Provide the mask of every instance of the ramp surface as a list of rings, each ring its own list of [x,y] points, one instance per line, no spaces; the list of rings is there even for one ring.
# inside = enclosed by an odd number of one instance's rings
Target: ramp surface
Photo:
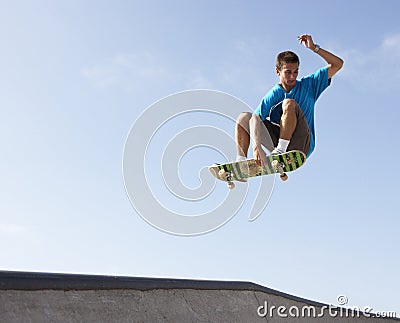
[[[330,308],[326,305],[293,296],[252,283],[239,282],[145,278],[110,276],[59,274],[0,271],[0,322],[247,322],[380,322],[400,322],[400,319],[369,317],[373,314],[347,311],[342,308]]]

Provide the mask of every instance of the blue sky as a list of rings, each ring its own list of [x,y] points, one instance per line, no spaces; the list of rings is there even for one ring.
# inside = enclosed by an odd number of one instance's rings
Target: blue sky
[[[398,250],[400,222],[397,211],[399,173],[388,166],[400,157],[395,145],[398,141],[397,122],[400,116],[395,102],[400,80],[400,29],[397,16],[400,4],[394,1],[332,1],[299,1],[240,1],[17,1],[0,3],[0,38],[3,42],[0,57],[0,110],[1,179],[0,216],[0,269],[11,270],[112,274],[136,276],[236,280],[250,281],[310,299],[335,304],[337,296],[344,294],[349,298],[349,305],[400,312],[398,291],[400,287]],[[134,210],[125,191],[122,168],[124,146],[129,130],[142,113],[157,100],[176,92],[200,88],[226,92],[242,100],[255,109],[261,98],[277,81],[273,62],[278,51],[289,49],[296,51],[301,59],[300,75],[304,76],[325,65],[323,60],[297,43],[296,36],[309,32],[318,44],[344,58],[345,65],[319,100],[316,109],[317,147],[304,169],[292,175],[287,183],[276,182],[271,199],[262,215],[254,222],[247,221],[257,181],[250,182],[249,194],[235,217],[221,228],[206,235],[183,237],[163,233],[146,223]],[[178,118],[161,130],[145,167],[159,167],[165,138],[199,123],[221,129],[234,136],[233,124],[212,114],[199,113]],[[202,146],[182,156],[181,179],[189,188],[199,185],[199,170],[223,155]],[[197,204],[175,199],[154,176],[149,175],[154,192],[167,209],[177,205],[188,212],[202,212],[208,201]],[[216,196],[228,199],[223,183],[217,183],[208,203],[218,203]],[[187,171],[192,162],[197,171]]]

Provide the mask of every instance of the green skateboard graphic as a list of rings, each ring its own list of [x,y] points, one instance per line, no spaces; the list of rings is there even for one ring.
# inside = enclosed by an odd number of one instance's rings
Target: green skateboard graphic
[[[215,164],[209,167],[211,174],[219,180],[227,182],[230,189],[234,188],[234,181],[242,181],[248,178],[279,173],[282,180],[284,181],[288,179],[287,172],[294,171],[303,165],[306,160],[306,156],[303,152],[294,150],[295,151],[290,151],[283,154],[267,156],[267,161],[264,167],[259,166],[254,159],[249,159],[237,162],[233,162],[225,164]]]

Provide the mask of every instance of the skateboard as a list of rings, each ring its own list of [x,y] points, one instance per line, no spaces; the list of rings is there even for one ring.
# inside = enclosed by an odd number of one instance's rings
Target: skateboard
[[[306,160],[306,156],[302,151],[293,150],[283,154],[267,156],[267,161],[264,167],[259,166],[254,159],[249,159],[241,161],[224,164],[216,164],[209,166],[209,170],[213,176],[222,181],[227,182],[229,188],[232,189],[235,187],[234,181],[242,181],[248,178],[273,174],[280,174],[280,178],[284,181],[288,180],[288,175],[286,173],[296,170],[304,164]]]

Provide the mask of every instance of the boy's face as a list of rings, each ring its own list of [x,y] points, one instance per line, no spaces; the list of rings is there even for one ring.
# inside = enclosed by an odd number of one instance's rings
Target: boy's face
[[[296,80],[298,75],[299,69],[299,64],[297,63],[287,63],[289,64],[284,64],[280,70],[276,68],[277,75],[278,74],[280,79],[280,83],[282,86],[286,91],[290,91],[296,84]]]

